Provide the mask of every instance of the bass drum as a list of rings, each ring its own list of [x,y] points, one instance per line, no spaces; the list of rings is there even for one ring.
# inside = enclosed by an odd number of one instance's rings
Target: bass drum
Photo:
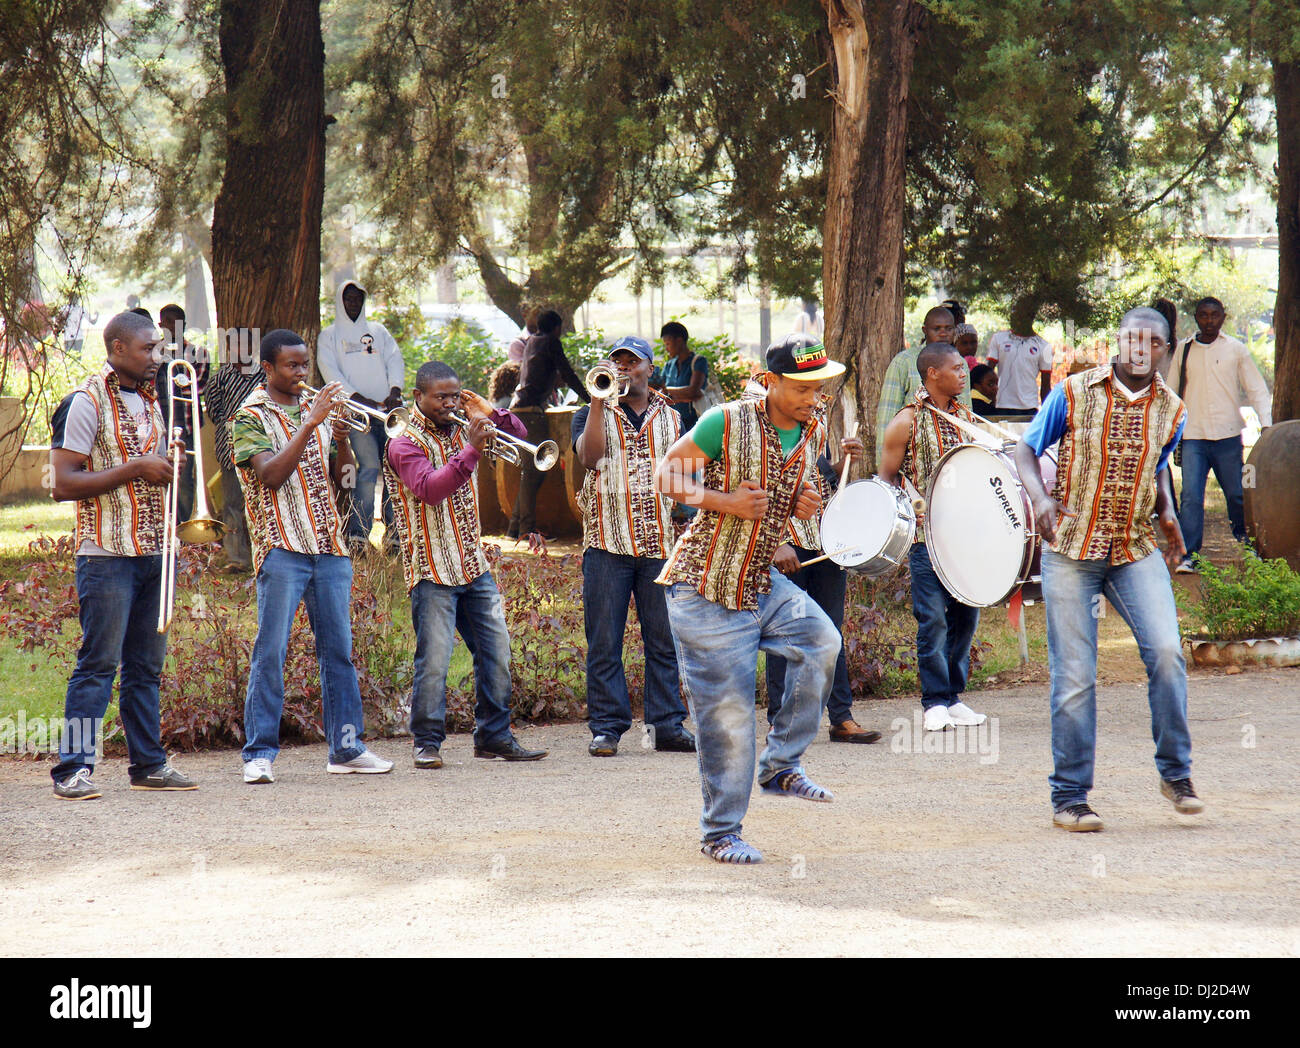
[[[929,484],[924,532],[931,565],[944,587],[961,602],[974,607],[990,607],[1004,602],[1021,584],[1031,580],[1040,547],[1032,507],[1019,478],[1011,454],[968,443],[952,449],[941,458]]]
[[[873,577],[883,575],[896,568],[907,556],[915,536],[916,518],[910,499],[899,489],[874,477],[847,484],[830,499],[823,512],[820,529],[823,549],[834,563],[848,570]]]

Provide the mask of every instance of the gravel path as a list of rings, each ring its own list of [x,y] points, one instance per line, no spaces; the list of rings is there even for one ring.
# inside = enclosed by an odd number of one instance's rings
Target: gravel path
[[[1209,809],[1199,818],[1179,817],[1158,794],[1143,686],[1127,684],[1101,688],[1098,786],[1090,799],[1108,824],[1104,834],[1067,834],[1050,826],[1046,690],[1043,685],[979,692],[975,704],[996,718],[998,736],[984,735],[986,753],[916,753],[894,723],[911,724],[917,706],[907,699],[858,704],[858,720],[886,732],[884,741],[868,748],[818,741],[806,755],[809,773],[838,794],[830,806],[755,796],[745,834],[768,862],[748,869],[717,866],[697,854],[698,779],[692,757],[644,750],[630,733],[617,759],[588,758],[584,725],[522,730],[523,744],[549,746],[553,756],[535,765],[474,760],[468,736],[450,739],[441,772],[415,772],[406,740],[380,740],[374,748],[399,762],[392,776],[326,776],[323,746],[299,747],[280,755],[275,786],[245,787],[235,751],[181,756],[176,763],[202,783],[196,793],[153,796],[127,790],[124,761],[107,760],[95,776],[105,798],[73,805],[53,798],[46,764],[0,760],[0,953],[133,955],[271,955],[522,954],[1245,955],[1300,954],[1300,806],[1292,789],[1300,672],[1276,670],[1191,680],[1195,782]]]

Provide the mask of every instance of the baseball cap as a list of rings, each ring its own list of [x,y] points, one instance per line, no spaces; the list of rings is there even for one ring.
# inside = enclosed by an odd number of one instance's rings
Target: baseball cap
[[[766,353],[766,365],[769,372],[804,381],[818,381],[834,377],[845,372],[844,364],[829,360],[824,345],[815,338],[802,334],[793,333],[770,345]]]
[[[646,360],[653,361],[653,350],[649,342],[643,338],[629,335],[619,338],[609,349],[607,356],[612,357],[614,353],[620,350],[629,351]]]

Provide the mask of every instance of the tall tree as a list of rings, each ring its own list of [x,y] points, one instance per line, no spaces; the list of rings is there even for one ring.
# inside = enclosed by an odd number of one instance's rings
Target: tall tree
[[[1276,338],[1273,419],[1278,422],[1300,417],[1300,61],[1276,59],[1273,64],[1278,142],[1277,178],[1277,219],[1279,246],[1279,277],[1274,319]]]
[[[226,330],[290,327],[312,342],[320,329],[320,242],[325,163],[324,55],[319,0],[278,0],[272,5],[253,0],[222,0],[220,7],[220,53],[226,81],[227,115],[224,177],[213,208],[212,233],[213,282],[218,321]]]
[[[826,345],[833,357],[847,365],[846,386],[851,390],[866,450],[863,462],[874,461],[874,413],[885,368],[897,349],[903,321],[903,234],[909,89],[916,49],[929,16],[914,0],[824,0],[831,44],[833,120],[831,124],[823,246],[823,289]]]

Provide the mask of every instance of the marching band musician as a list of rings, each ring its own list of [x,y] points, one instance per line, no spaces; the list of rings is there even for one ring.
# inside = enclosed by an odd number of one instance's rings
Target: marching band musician
[[[309,402],[301,387],[309,376],[312,361],[302,338],[292,331],[277,328],[260,341],[260,359],[267,383],[247,397],[232,419],[233,456],[244,495],[256,577],[258,621],[245,704],[244,782],[251,784],[274,783],[272,765],[279,751],[279,731],[284,699],[284,671],[291,626],[299,604],[304,602],[315,638],[320,672],[325,733],[329,748],[327,773],[389,773],[393,763],[371,752],[363,745],[363,709],[352,653],[350,613],[353,571],[335,498],[348,469],[354,467],[347,423],[334,412],[341,402],[341,384],[332,381]]]
[[[658,581],[668,588],[668,606],[682,675],[696,726],[703,799],[701,852],[718,862],[761,863],[762,855],[739,835],[755,780],[755,678],[758,651],[782,654],[787,662],[785,693],[757,766],[760,785],[771,794],[822,802],[834,800],[831,792],[810,780],[801,767],[802,755],[817,733],[842,641],[831,620],[771,564],[792,516],[807,519],[820,509],[816,462],[825,442],[825,428],[815,414],[823,382],[844,372],[843,365],[829,360],[824,347],[796,335],[773,344],[767,351],[767,394],[762,400],[737,400],[711,409],[670,450],[655,475],[658,489],[675,500],[700,508],[671,553]],[[703,485],[694,478],[703,469]]]
[[[389,442],[384,467],[384,479],[393,501],[406,586],[410,594],[416,644],[410,730],[414,738],[414,767],[432,770],[443,766],[440,748],[446,737],[446,679],[457,631],[473,657],[476,694],[474,757],[524,761],[542,760],[548,751],[523,749],[512,733],[510,722],[510,646],[500,594],[483,551],[474,472],[496,428],[522,439],[528,431],[509,411],[496,410],[478,394],[463,390],[456,372],[445,363],[430,360],[418,369],[410,424],[405,433]],[[452,416],[463,408],[468,427],[460,426]]]
[[[947,592],[934,571],[919,522],[909,558],[912,610],[917,622],[917,661],[922,693],[925,731],[941,731],[952,726],[975,726],[984,723],[986,716],[971,709],[960,699],[968,680],[971,643],[979,620],[979,609],[965,604]],[[925,406],[927,402],[972,425],[976,418],[958,399],[966,385],[966,362],[950,342],[934,342],[923,347],[915,362],[923,384],[914,397],[891,421],[883,433],[880,477],[888,483],[901,486],[900,474],[924,497],[939,460],[952,448],[971,441],[963,431]]]
[[[113,317],[104,329],[107,363],[69,398],[63,433],[56,436],[52,458],[55,500],[76,500],[76,582],[82,638],[67,689],[60,760],[51,773],[56,797],[84,801],[102,796],[92,780],[99,732],[121,664],[119,712],[128,747],[131,790],[184,791],[198,789],[194,782],[171,766],[160,740],[159,680],[165,659],[166,635],[156,629],[162,587],[163,495],[173,476],[172,456],[184,453],[184,444],[168,442],[154,382],[160,363],[158,332],[149,318],[128,311]]]
[[[679,675],[663,588],[655,583],[674,538],[670,500],[654,488],[654,472],[681,432],[681,417],[666,396],[648,389],[654,354],[647,340],[628,335],[615,343],[608,357],[620,376],[629,379],[627,393],[615,401],[596,396],[573,415],[572,434],[577,455],[588,471],[580,496],[583,519],[583,595],[587,658],[587,698],[591,756],[615,756],[621,736],[631,727],[631,713],[623,662],[623,646],[629,603],[635,598],[645,657],[644,717],[657,751],[695,752],[695,739],[683,725],[686,712],[680,698]]]

